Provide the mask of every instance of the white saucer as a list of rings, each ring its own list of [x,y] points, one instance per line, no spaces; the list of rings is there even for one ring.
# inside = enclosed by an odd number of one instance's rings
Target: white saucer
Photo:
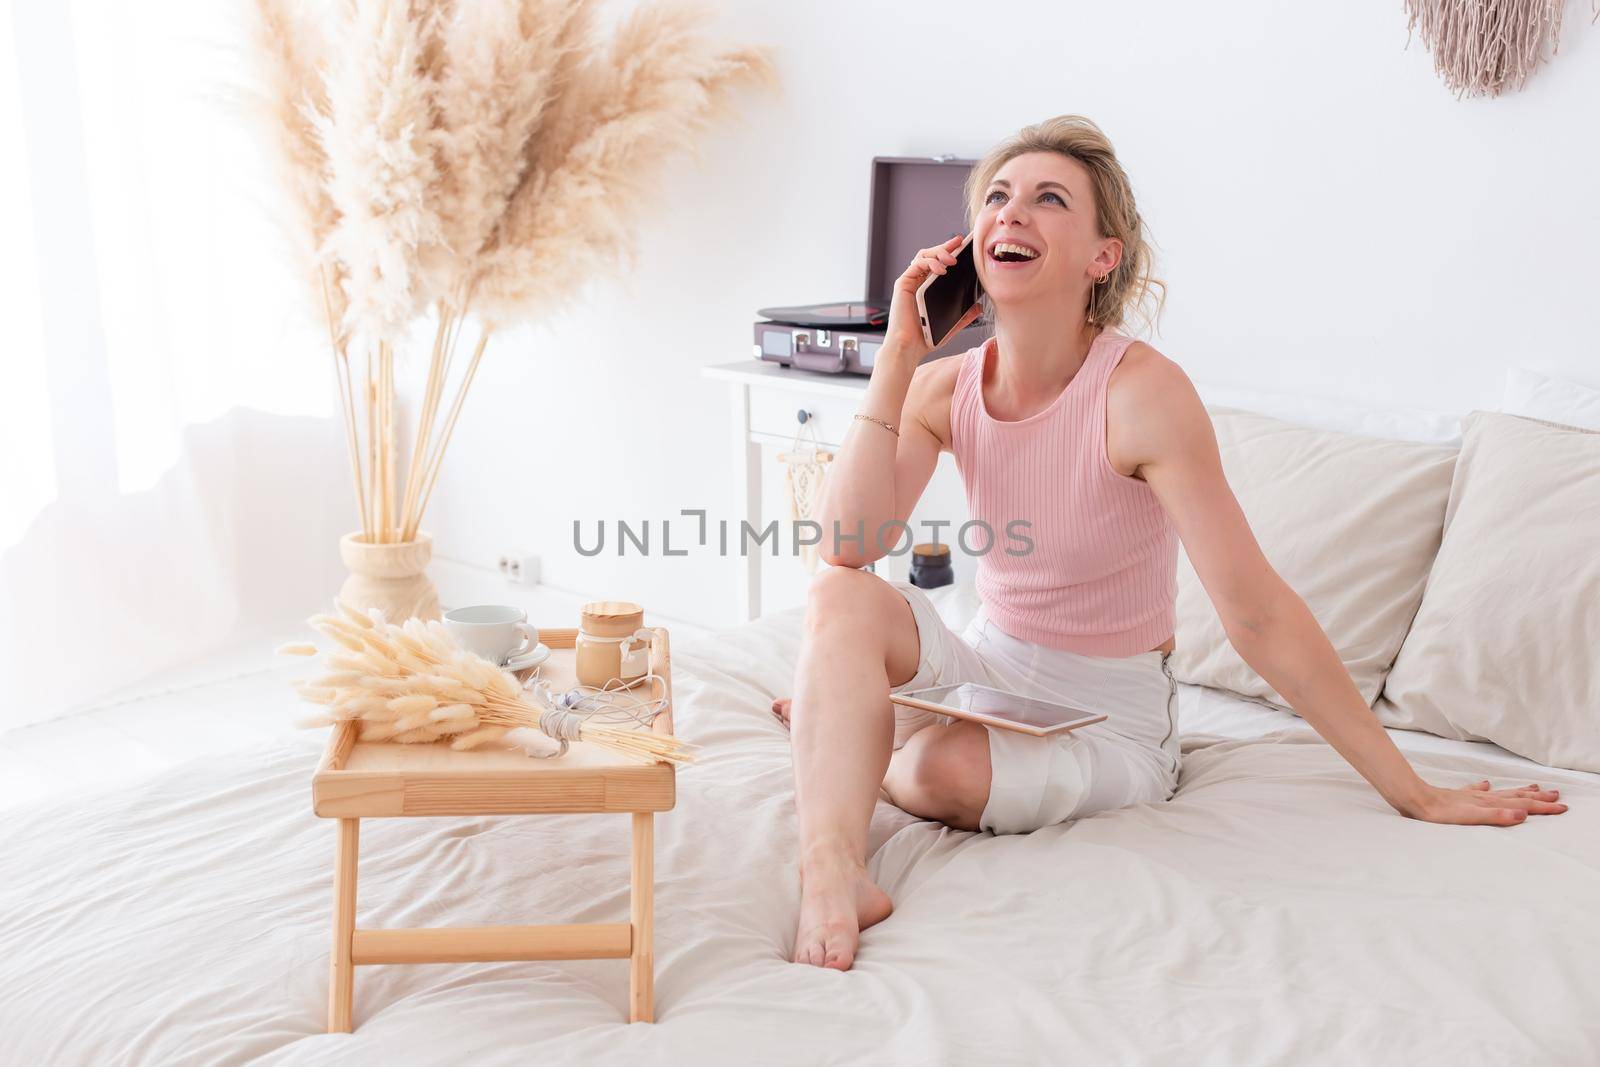
[[[503,669],[513,672],[535,667],[543,663],[551,654],[551,649],[541,642],[533,650],[508,660]]]

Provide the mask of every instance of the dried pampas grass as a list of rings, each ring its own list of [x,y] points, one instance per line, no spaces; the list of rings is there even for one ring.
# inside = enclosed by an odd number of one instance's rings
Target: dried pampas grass
[[[492,663],[459,647],[438,620],[409,619],[402,625],[387,623],[381,611],[361,612],[338,601],[334,613],[311,616],[307,623],[338,646],[323,657],[326,673],[295,685],[301,698],[326,710],[297,720],[302,728],[323,727],[348,719],[360,720],[358,740],[421,743],[449,740],[453,749],[467,750],[523,727],[537,730],[558,741],[585,741],[644,762],[692,763],[691,746],[678,738],[649,731],[599,725],[565,709],[542,708],[525,701],[515,678]],[[311,645],[295,643],[279,646],[279,653],[304,656]]]
[[[524,149],[556,95],[559,71],[578,50],[578,42],[566,37],[568,0],[545,0],[520,4],[488,3],[464,4],[453,11],[444,25],[442,69],[436,91],[442,154],[450,163],[442,170],[438,201],[443,240],[423,254],[428,290],[441,294],[449,311],[459,315],[467,303],[465,284],[510,195],[524,174]]]
[[[1433,57],[1436,72],[1458,96],[1499,95],[1506,87],[1519,91],[1543,60],[1547,39],[1553,56],[1558,51],[1564,0],[1406,0],[1408,39],[1412,29],[1420,29],[1421,39]],[[1600,18],[1600,2],[1592,1],[1596,18]]]
[[[255,46],[259,54],[263,93],[254,100],[276,143],[276,157],[290,220],[287,231],[299,257],[313,306],[328,316],[334,350],[344,349],[349,339],[344,320],[347,310],[342,263],[329,251],[329,239],[340,218],[324,177],[328,169],[327,156],[318,132],[318,123],[328,112],[327,92],[319,73],[326,62],[326,44],[302,5],[281,0],[258,0]]]
[[[326,83],[328,113],[318,116],[316,130],[328,163],[325,181],[340,216],[329,239],[330,251],[345,268],[349,326],[370,345],[396,342],[424,308],[426,295],[418,283],[420,249],[441,239],[435,196],[441,162],[435,154],[442,141],[435,114],[436,74],[422,61],[429,36],[437,32],[437,10],[405,0],[365,0],[346,9]]]
[[[700,33],[708,8],[659,4],[629,13],[608,42],[596,32],[596,0],[361,0],[308,7],[296,0],[256,0],[257,50],[262,61],[265,106],[307,272],[335,354],[363,535],[370,543],[414,540],[456,422],[492,333],[545,312],[599,274],[632,263],[633,230],[646,210],[659,207],[646,184],[672,157],[684,153],[746,87],[774,85],[773,65],[761,49],[723,49]],[[417,317],[431,313],[437,322],[408,462],[402,476],[395,392],[397,351]],[[477,319],[478,335],[463,368],[456,365],[457,344],[469,317]],[[367,356],[362,381],[349,371],[352,347]]]
[[[348,356],[349,331],[345,321],[349,311],[344,264],[331,253],[330,243],[340,216],[326,182],[328,160],[317,126],[328,112],[328,95],[319,72],[326,61],[325,43],[301,4],[282,0],[257,0],[254,42],[263,86],[261,93],[243,98],[248,112],[273,132],[279,171],[290,218],[286,227],[303,276],[312,288],[312,305],[320,309],[327,325],[347,435],[347,449],[362,529],[368,529],[371,522],[357,436],[354,387]]]
[[[704,9],[658,5],[633,11],[621,22],[607,51],[572,72],[569,90],[552,136],[535,143],[529,174],[510,200],[491,249],[483,256],[480,307],[491,322],[548,308],[571,294],[600,267],[613,271],[633,267],[634,230],[642,206],[654,203],[652,184],[667,158],[694,147],[705,127],[722,115],[735,90],[751,84],[772,85],[773,72],[763,53],[752,49],[723,52],[710,45],[699,31]]]

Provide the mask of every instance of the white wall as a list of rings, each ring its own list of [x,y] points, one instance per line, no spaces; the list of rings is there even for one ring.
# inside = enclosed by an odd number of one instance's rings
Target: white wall
[[[429,513],[442,555],[484,565],[514,545],[540,552],[546,582],[587,593],[638,598],[656,610],[712,625],[733,622],[737,562],[698,548],[685,557],[582,557],[572,549],[571,521],[664,519],[695,506],[734,521],[725,385],[700,379],[700,365],[748,357],[755,307],[862,295],[869,158],[876,154],[978,154],[1021,125],[1063,112],[1088,114],[1108,132],[1133,180],[1171,291],[1156,346],[1201,381],[1460,411],[1496,405],[1505,368],[1519,363],[1600,385],[1600,32],[1584,3],[1569,3],[1560,52],[1519,94],[1458,102],[1436,77],[1420,40],[1407,41],[1403,4],[1185,3],[973,3],[865,4],[739,4],[723,0],[727,37],[776,47],[784,95],[752,102],[740,127],[723,130],[703,146],[703,161],[664,172],[645,228],[638,276],[598,288],[563,320],[493,341]]]

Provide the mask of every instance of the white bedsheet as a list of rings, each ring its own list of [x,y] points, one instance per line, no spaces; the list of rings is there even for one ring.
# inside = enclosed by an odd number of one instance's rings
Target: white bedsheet
[[[788,963],[797,909],[794,806],[787,734],[767,711],[771,696],[789,691],[801,616],[791,610],[674,651],[678,732],[702,745],[701,763],[680,773],[677,809],[657,817],[656,1024],[626,1025],[626,961],[358,967],[352,1035],[325,1035],[334,825],[311,815],[309,781],[325,735],[320,730],[278,747],[197,761],[131,787],[15,808],[0,826],[0,1064],[437,1063],[1215,1063],[1600,1063],[1600,776],[1538,767],[1488,746],[1392,732],[1431,782],[1556,785],[1572,809],[1510,829],[1436,826],[1402,818],[1300,720],[1212,691],[1183,687],[1184,764],[1176,796],[1016,837],[956,832],[880,804],[873,822],[871,870],[897,904],[892,917],[865,933],[853,971],[843,973]],[[358,924],[364,927],[627,920],[627,819],[619,815],[366,820],[363,824]]]

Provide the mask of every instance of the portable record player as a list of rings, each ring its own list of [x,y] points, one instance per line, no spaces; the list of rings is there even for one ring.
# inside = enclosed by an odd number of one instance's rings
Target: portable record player
[[[919,250],[966,232],[963,187],[975,161],[943,155],[934,157],[873,157],[871,170],[866,290],[865,299],[819,304],[759,309],[763,320],[754,323],[754,358],[812,371],[869,375],[885,334],[894,284]],[[927,360],[964,351],[984,341],[992,328],[982,317],[930,353]]]

